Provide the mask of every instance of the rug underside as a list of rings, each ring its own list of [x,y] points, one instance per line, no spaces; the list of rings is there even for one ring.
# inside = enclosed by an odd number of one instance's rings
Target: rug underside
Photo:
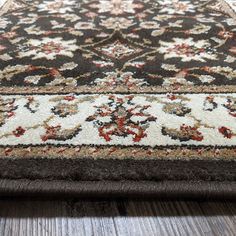
[[[176,198],[236,198],[236,192],[236,2],[232,0],[56,0],[7,0],[0,8],[0,195],[66,195],[86,197],[91,195],[95,196],[154,196]]]

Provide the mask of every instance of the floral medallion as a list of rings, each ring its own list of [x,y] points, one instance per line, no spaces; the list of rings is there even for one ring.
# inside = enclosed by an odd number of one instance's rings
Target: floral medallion
[[[73,57],[73,51],[74,51],[79,48],[75,44],[76,40],[63,41],[62,38],[44,38],[40,40],[38,40],[32,39],[25,43],[25,50],[23,50],[19,52],[19,56],[20,58],[33,56],[32,58],[33,60],[37,59],[44,58],[48,60],[54,60],[58,55],[62,55],[70,57]]]
[[[139,49],[137,49],[123,43],[117,40],[117,41],[114,42],[110,44],[103,46],[97,49],[101,52],[109,57],[116,59],[122,59],[123,57],[127,57],[133,54],[142,51]]]

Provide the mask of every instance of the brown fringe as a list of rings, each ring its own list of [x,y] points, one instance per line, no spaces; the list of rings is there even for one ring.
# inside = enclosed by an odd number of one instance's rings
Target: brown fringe
[[[137,199],[144,198],[172,199],[181,200],[185,199],[192,200],[221,200],[225,199],[232,200],[236,200],[236,182],[200,181],[201,182],[181,181],[162,181],[158,182],[150,181],[69,181],[57,180],[53,181],[37,180],[31,180],[21,179],[17,180],[1,179],[0,182],[0,197],[25,197],[68,198],[84,198],[88,199],[95,198],[103,198],[107,199],[114,198],[133,198]]]

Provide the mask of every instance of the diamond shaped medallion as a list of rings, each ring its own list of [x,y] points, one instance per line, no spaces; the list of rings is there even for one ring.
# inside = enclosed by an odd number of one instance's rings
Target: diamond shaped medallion
[[[132,46],[131,46],[126,43],[119,41],[121,40],[117,40],[113,42],[106,45],[101,46],[97,48],[98,51],[102,53],[111,58],[116,59],[120,59],[131,56],[131,55],[136,54],[142,51],[142,49]]]

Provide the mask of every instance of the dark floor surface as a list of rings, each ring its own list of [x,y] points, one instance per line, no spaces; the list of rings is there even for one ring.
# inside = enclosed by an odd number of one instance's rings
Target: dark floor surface
[[[203,235],[236,236],[236,202],[197,202],[145,201],[82,201],[78,200],[68,201],[50,201],[28,200],[23,199],[15,200],[0,200],[0,236],[46,236],[50,235],[55,236],[97,236],[101,236],[105,235],[109,236],[116,235],[124,236],[128,235],[133,236],[170,235],[178,236]]]

